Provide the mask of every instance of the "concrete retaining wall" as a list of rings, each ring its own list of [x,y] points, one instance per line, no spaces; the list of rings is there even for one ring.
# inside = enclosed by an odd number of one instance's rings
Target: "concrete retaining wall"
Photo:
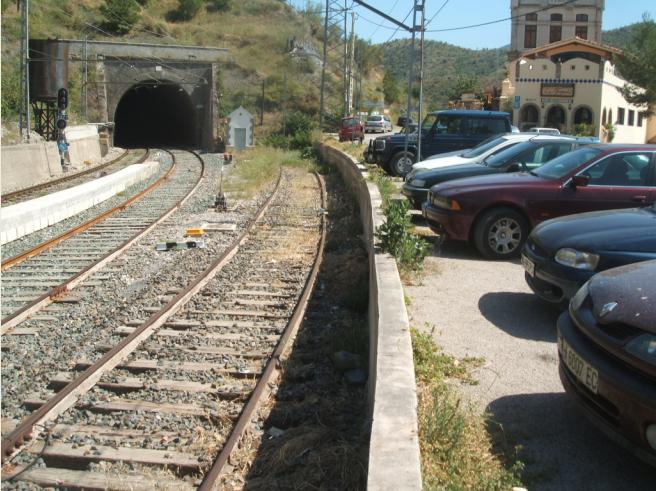
[[[383,254],[377,249],[374,236],[375,228],[385,222],[381,210],[382,199],[376,186],[367,181],[367,172],[353,158],[330,146],[321,145],[317,148],[323,160],[335,166],[358,204],[369,255],[369,325],[370,333],[369,394],[371,425],[368,472],[368,490],[418,490],[422,489],[417,419],[417,399],[412,350],[407,311],[405,307],[403,290],[395,260],[388,254]]]
[[[86,163],[98,163],[101,159],[101,151],[97,127],[94,125],[79,125],[66,128],[65,133],[66,140],[69,144],[69,150],[70,164],[75,167],[79,167]]]
[[[53,177],[61,175],[62,171],[58,150],[55,142],[40,142],[40,143],[0,146],[1,156],[1,188],[2,194],[11,191],[28,187],[48,180]]]
[[[146,179],[157,172],[159,168],[159,162],[152,161],[139,164],[135,164],[114,173],[74,187],[28,201],[1,208],[0,213],[0,244],[5,244],[32,232],[46,227],[79,213],[108,199],[132,185]]]

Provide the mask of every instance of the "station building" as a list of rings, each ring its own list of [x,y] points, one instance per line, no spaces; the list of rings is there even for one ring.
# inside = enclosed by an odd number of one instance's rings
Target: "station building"
[[[508,77],[503,83],[501,102],[503,108],[512,109],[513,124],[523,131],[536,127],[552,127],[573,135],[585,125],[593,135],[604,141],[608,141],[608,132],[603,128],[606,123],[613,123],[615,132],[613,142],[624,143],[643,143],[656,140],[656,118],[643,118],[644,107],[635,106],[626,101],[619,90],[627,83],[615,70],[613,59],[620,51],[599,42],[604,0],[583,0],[535,13],[539,9],[564,2],[557,0],[511,0],[511,12],[514,18],[512,33],[510,61],[507,66]]]

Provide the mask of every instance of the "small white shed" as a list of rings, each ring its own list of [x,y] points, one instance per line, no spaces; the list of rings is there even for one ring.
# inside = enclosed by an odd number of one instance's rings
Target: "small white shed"
[[[242,106],[241,106],[228,115],[228,146],[232,147],[236,150],[240,150],[254,145],[253,128],[253,116]]]

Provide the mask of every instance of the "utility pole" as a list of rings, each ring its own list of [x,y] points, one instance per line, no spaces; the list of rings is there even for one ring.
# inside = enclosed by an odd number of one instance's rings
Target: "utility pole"
[[[323,126],[325,98],[324,94],[325,88],[325,83],[327,59],[328,24],[329,18],[329,4],[330,0],[326,0],[326,6],[324,14],[325,15],[324,22],[323,50],[320,95],[320,105],[319,126],[319,130],[323,132]]]
[[[265,85],[266,79],[263,78],[262,83],[261,105],[260,122],[260,126],[263,126],[263,121],[265,105]]]
[[[347,25],[347,18],[348,0],[344,0],[343,21],[343,88],[344,86],[343,98],[344,106],[343,115],[345,118],[348,114],[348,89],[347,68],[348,46],[348,41],[347,34],[348,36]]]
[[[83,54],[84,61],[83,62],[83,72],[82,91],[83,113],[84,118],[88,123],[88,99],[87,95],[88,91],[88,34],[85,34]]]
[[[420,60],[419,83],[418,122],[417,156],[416,157],[418,162],[421,158],[421,129],[423,105],[423,86],[424,64],[424,51],[425,17],[425,0],[421,0],[421,12],[420,35]]]
[[[283,110],[283,136],[286,136],[286,125],[287,119],[286,115],[287,111],[287,100],[288,96],[287,77],[287,73],[288,69],[286,66],[284,74],[284,87]]]
[[[21,0],[21,62],[20,69],[21,107],[19,117],[19,125],[21,137],[30,142],[30,113],[29,76],[29,0]]]
[[[410,157],[408,155],[408,147],[409,137],[408,130],[409,118],[411,117],[412,99],[412,92],[414,72],[415,41],[416,35],[416,20],[419,3],[424,0],[414,0],[412,31],[412,36],[410,45],[408,77],[407,112],[407,117],[405,127],[404,155],[403,159],[404,165],[412,165]],[[418,133],[419,140],[422,134]]]
[[[351,42],[349,62],[348,75],[347,109],[347,114],[345,115],[350,115],[352,113],[351,109],[353,104],[354,96],[354,78],[353,71],[354,73],[355,38],[355,24],[356,16],[355,12],[351,12],[352,19],[351,28]]]

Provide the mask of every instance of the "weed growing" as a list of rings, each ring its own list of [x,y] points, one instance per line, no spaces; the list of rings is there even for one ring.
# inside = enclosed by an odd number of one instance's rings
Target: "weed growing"
[[[394,256],[401,271],[422,271],[423,263],[429,248],[428,242],[411,232],[413,225],[408,214],[409,206],[407,201],[389,200],[384,209],[386,219],[385,223],[376,229],[376,236],[380,241],[382,248]]]
[[[505,490],[521,485],[520,476],[524,465],[516,458],[515,450],[504,443],[502,431],[491,434],[485,430],[490,427],[490,421],[478,415],[464,404],[454,388],[448,383],[449,379],[457,379],[469,383],[475,383],[470,374],[470,369],[483,363],[481,359],[470,359],[458,360],[440,351],[429,334],[423,334],[412,328],[413,351],[418,391],[418,419],[423,483],[425,489],[474,490]]]

